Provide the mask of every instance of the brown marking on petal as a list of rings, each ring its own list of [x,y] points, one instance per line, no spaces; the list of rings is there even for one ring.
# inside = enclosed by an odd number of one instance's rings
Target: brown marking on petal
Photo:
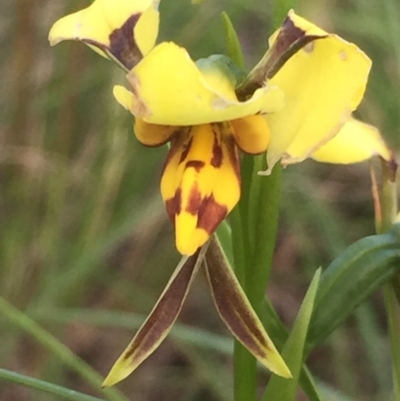
[[[210,162],[213,167],[218,168],[222,165],[223,158],[223,154],[221,146],[219,139],[220,134],[219,133],[214,126],[212,127],[214,138],[212,153],[213,154]]]
[[[223,319],[231,330],[247,348],[253,351],[253,353],[259,356],[266,357],[265,351],[272,349],[265,336],[262,331],[262,326],[258,326],[257,316],[251,307],[234,274],[226,264],[219,248],[215,243],[211,242],[206,258],[207,262],[207,274],[216,306]],[[262,345],[261,349],[255,338]]]
[[[200,171],[203,167],[204,169],[205,163],[204,161],[196,160],[191,160],[187,162],[186,163],[185,168],[191,168],[191,167],[195,169],[197,171],[195,172],[200,172]]]
[[[207,233],[211,235],[215,231],[217,227],[226,216],[228,212],[226,205],[221,205],[217,203],[213,195],[211,195],[203,201],[199,210],[198,211],[198,217],[197,228],[204,229]]]
[[[262,348],[269,349],[269,345],[264,339],[262,334],[252,318],[243,306],[243,302],[233,290],[226,285],[226,281],[221,282],[218,280],[224,280],[227,276],[218,274],[213,270],[209,277],[210,283],[213,289],[214,300],[217,307],[224,320],[230,329],[252,353],[265,358],[266,356],[266,351]],[[255,340],[255,338],[262,344],[263,348],[260,347]],[[209,268],[213,268],[211,264]],[[221,283],[225,283],[225,285],[221,285]]]
[[[189,195],[188,204],[184,210],[192,215],[197,215],[202,204],[202,195],[198,188],[198,186],[196,182],[191,189],[191,190]]]
[[[179,214],[181,212],[182,208],[182,192],[181,188],[177,188],[176,192],[175,193],[176,210],[176,214]]]
[[[239,100],[243,101],[249,99],[257,89],[263,87],[268,80],[275,76],[278,71],[282,68],[291,57],[311,42],[328,37],[326,35],[310,35],[300,28],[296,26],[289,14],[284,21],[275,42],[262,59],[243,82],[235,91]]]
[[[96,47],[103,51],[108,56],[115,59],[123,65],[129,72],[143,57],[134,39],[134,28],[142,14],[138,13],[130,16],[120,28],[114,30],[109,36],[109,45],[105,45],[96,41],[89,39],[84,39],[83,41],[88,44]]]
[[[117,59],[130,71],[143,57],[138,47],[134,38],[134,28],[142,14],[138,13],[128,18],[121,28],[115,30],[109,35],[110,45],[110,53]]]
[[[173,225],[175,225],[175,216],[179,214],[181,212],[182,204],[182,195],[181,188],[178,188],[175,193],[174,197],[169,199],[165,201],[165,205],[168,216]]]
[[[170,220],[173,225],[175,224],[176,206],[175,197],[173,198],[171,198],[165,201],[165,205],[167,214]]]
[[[197,260],[199,255],[199,250],[193,256],[188,259],[183,268],[179,271],[174,279],[170,282],[158,301],[155,307],[145,322],[139,330],[129,348],[124,355],[124,360],[130,359],[134,352],[140,351],[141,354],[146,354],[172,326],[176,319],[181,309],[191,283],[198,268]]]
[[[181,163],[186,160],[187,157],[191,148],[193,141],[193,137],[190,137],[189,141],[185,144],[183,144],[184,150],[183,150],[180,158],[179,163]]]
[[[171,146],[169,150],[162,169],[161,174],[162,175],[163,175],[167,166],[170,162],[172,158],[176,155],[177,152],[181,150],[182,142],[182,135],[178,135],[181,133],[180,132],[178,129],[177,131],[174,135],[171,140]]]
[[[241,183],[241,176],[239,159],[237,146],[233,135],[229,135],[229,136],[224,137],[224,143],[226,147],[230,162],[237,177],[239,183]]]

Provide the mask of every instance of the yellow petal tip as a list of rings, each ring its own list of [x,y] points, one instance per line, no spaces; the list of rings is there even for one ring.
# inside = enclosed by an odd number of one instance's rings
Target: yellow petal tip
[[[131,92],[124,87],[120,85],[115,85],[113,88],[113,94],[117,102],[124,108],[129,111],[132,110],[134,102],[133,95]]]
[[[80,11],[73,14],[68,15],[62,18],[55,22],[50,30],[48,38],[51,46],[55,46],[62,41],[71,39],[75,40],[79,39],[81,26],[80,19],[81,21],[82,11]]]
[[[288,367],[280,355],[276,350],[270,351],[272,350],[268,350],[267,353],[267,357],[263,362],[265,366],[275,374],[282,377],[287,379],[291,379],[293,377]]]
[[[112,386],[123,380],[128,376],[134,371],[135,367],[130,364],[128,360],[121,360],[121,357],[113,366],[108,374],[104,380],[102,384],[102,388],[107,388]]]

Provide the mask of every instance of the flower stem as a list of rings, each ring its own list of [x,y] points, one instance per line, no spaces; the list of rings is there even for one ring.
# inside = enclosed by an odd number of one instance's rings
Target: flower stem
[[[400,401],[400,343],[398,340],[400,337],[400,309],[399,298],[395,295],[400,293],[399,286],[399,278],[397,277],[392,282],[387,284],[384,288],[384,293],[385,305],[388,317],[388,325],[391,349],[392,361],[392,372],[394,392],[394,400]],[[377,231],[382,233],[388,230],[395,220],[398,211],[396,177],[397,165],[394,160],[387,162],[382,159],[382,177],[383,181],[380,199],[381,219],[380,223],[377,228]]]
[[[270,272],[277,228],[281,182],[281,165],[276,165],[269,178],[257,176],[258,168],[265,165],[266,161],[265,154],[255,158],[244,157],[242,163],[242,196],[238,206],[231,217],[233,247],[236,275],[243,289],[257,314],[264,296]],[[257,380],[256,359],[245,349],[239,343],[235,342],[234,357],[234,385],[235,401],[256,401]],[[274,5],[274,13],[273,17],[275,28],[279,26],[290,8],[294,7],[296,0],[275,0]]]
[[[277,228],[281,182],[281,166],[277,165],[269,177],[259,176],[256,172],[265,168],[266,164],[265,155],[252,161],[251,166],[247,165],[243,170],[246,174],[242,177],[244,194],[238,209],[231,218],[234,254],[235,258],[235,271],[239,281],[255,311],[258,315],[269,276]],[[255,358],[244,348],[239,343],[235,342],[234,359],[235,381],[235,401],[251,401],[256,400],[257,377],[256,362]],[[240,235],[245,235],[248,240],[244,242]],[[242,221],[246,221],[246,225],[240,225]],[[251,242],[251,252],[248,248]],[[247,163],[246,158],[242,163]]]
[[[239,203],[233,212],[231,218],[233,247],[234,253],[235,272],[239,282],[247,296],[247,267],[251,261],[250,240],[249,210],[251,186],[253,173],[253,161],[250,157],[244,156],[242,162],[242,195]],[[256,360],[239,342],[235,340],[234,347],[234,397],[235,401],[256,401],[256,389],[257,379]]]
[[[267,177],[260,177],[261,183],[258,206],[255,212],[259,218],[255,220],[255,224],[254,228],[255,234],[255,240],[254,251],[251,264],[247,276],[247,285],[250,290],[249,294],[249,299],[258,314],[260,305],[264,297],[270,274],[274,249],[275,245],[278,225],[281,187],[282,168],[280,164],[275,166],[271,175]],[[264,165],[262,169],[266,169],[266,160]]]

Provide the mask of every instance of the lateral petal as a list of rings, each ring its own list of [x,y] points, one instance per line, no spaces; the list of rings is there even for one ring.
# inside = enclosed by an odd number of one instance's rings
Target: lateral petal
[[[327,36],[310,43],[290,58],[279,72],[271,79],[271,83],[280,87],[285,94],[285,105],[279,112],[267,115],[266,119],[271,131],[271,140],[267,155],[269,171],[280,158],[284,164],[299,162],[310,156],[314,151],[336,135],[360,102],[364,93],[371,64],[370,60],[357,46],[342,39],[336,35],[328,34]],[[316,26],[290,12],[289,16],[296,26],[315,32]]]
[[[154,46],[158,33],[159,17],[157,9],[159,1],[153,0],[95,0],[90,6],[82,10],[64,17],[57,21],[50,30],[49,37],[50,44],[54,45],[65,40],[78,40],[87,44],[100,54],[117,62],[128,70],[134,67]]]
[[[236,143],[243,152],[250,154],[259,154],[265,152],[270,141],[270,130],[263,116],[257,115],[253,115],[233,120],[231,122]]]
[[[339,164],[348,164],[361,162],[369,159],[373,156],[378,155],[388,161],[392,158],[392,153],[381,136],[379,130],[375,127],[356,120],[351,118],[342,128],[336,136],[312,154],[311,156],[315,161]]]
[[[115,363],[108,374],[103,383],[103,387],[108,387],[113,385],[124,379],[130,374],[149,356],[155,351],[168,334],[176,320],[180,312],[190,287],[204,258],[207,247],[206,245],[195,255],[191,257],[184,257],[178,265],[164,290],[153,309],[128,346]]]
[[[247,349],[251,353],[265,366],[273,372],[285,378],[290,378],[291,374],[285,363],[266,332],[261,322],[257,316],[235,276],[224,255],[215,237],[211,242],[205,258],[206,273],[215,305],[222,319],[232,333]]]

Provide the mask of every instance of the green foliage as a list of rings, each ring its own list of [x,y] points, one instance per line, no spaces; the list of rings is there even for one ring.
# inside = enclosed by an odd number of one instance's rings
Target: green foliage
[[[64,44],[51,50],[47,42],[48,29],[57,18],[82,7],[83,1],[58,2],[33,0],[21,2],[6,0],[2,4],[0,41],[4,56],[0,61],[0,226],[0,294],[11,315],[0,313],[0,398],[5,401],[39,399],[45,401],[65,399],[90,400],[108,397],[95,388],[156,300],[179,259],[173,248],[172,229],[166,217],[159,194],[159,175],[167,149],[143,149],[132,136],[132,119],[111,99],[112,84],[126,83],[124,73],[79,44]],[[317,265],[328,266],[323,272],[310,323],[306,351],[313,352],[298,381],[310,400],[316,401],[310,372],[317,372],[316,387],[327,399],[379,401],[391,399],[390,351],[380,287],[398,272],[398,228],[387,234],[370,237],[374,230],[368,166],[332,167],[309,163],[283,171],[282,196],[278,204],[265,202],[269,189],[253,183],[254,197],[245,200],[253,211],[246,224],[252,224],[270,208],[280,207],[281,215],[268,289],[268,303],[261,303],[258,313],[278,348],[283,348],[304,293]],[[166,344],[121,387],[121,393],[134,400],[161,399],[232,401],[230,372],[232,341],[218,321],[200,279],[183,310],[181,325],[176,326]],[[358,116],[380,127],[389,143],[399,148],[400,75],[398,33],[399,7],[395,0],[384,2],[382,8],[367,0],[335,1],[298,1],[297,11],[360,45],[374,61],[370,83]],[[230,26],[237,28],[249,70],[266,50],[268,35],[284,16],[288,2],[275,2],[274,16],[265,0],[205,1],[193,6],[188,0],[161,1],[164,18],[161,25],[161,39],[173,39],[189,48],[194,59],[226,51],[224,31],[228,32],[228,49],[235,49],[237,39]],[[225,224],[217,231],[229,260],[245,260],[241,250],[230,244],[230,228]],[[252,238],[235,238],[234,243],[249,241],[272,258],[272,250],[264,246],[265,230],[274,230],[275,221],[269,220]],[[97,370],[95,381],[76,371],[76,361]],[[53,349],[68,350],[73,365]],[[233,24],[224,17],[224,25],[220,23],[220,14],[225,9]],[[252,177],[259,160],[247,170]],[[230,56],[242,67],[242,58]],[[261,288],[256,274],[251,280]],[[266,380],[265,372],[260,372],[261,382]],[[12,371],[25,372],[25,377]]]
[[[286,380],[277,376],[273,376],[268,384],[261,401],[290,401],[295,400],[297,392],[297,387],[303,363],[304,351],[310,320],[313,312],[315,297],[317,293],[321,272],[320,268],[315,274],[298,313],[296,320],[289,336],[282,350],[282,355],[291,371],[293,377],[292,380]]]

